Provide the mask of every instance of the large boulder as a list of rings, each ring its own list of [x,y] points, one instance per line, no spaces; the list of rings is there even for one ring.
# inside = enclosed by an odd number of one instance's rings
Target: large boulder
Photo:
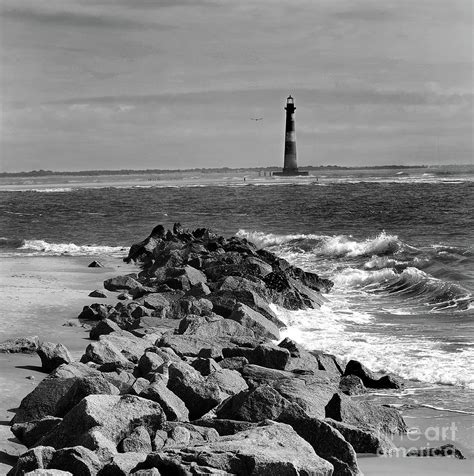
[[[50,431],[63,420],[60,418],[51,416],[47,416],[38,420],[32,420],[27,422],[12,424],[11,431],[21,443],[28,447],[33,446],[42,436]]]
[[[374,404],[368,401],[355,402],[349,397],[343,394],[335,393],[326,406],[326,417],[336,421],[355,426],[365,430],[372,430],[392,434],[406,433],[407,427],[399,411],[393,408]]]
[[[377,378],[373,372],[372,372],[360,362],[355,360],[350,360],[346,366],[344,374],[345,376],[354,375],[360,378],[367,389],[368,388],[375,388],[379,389],[386,388],[398,389],[404,386],[403,381],[391,375],[387,375]]]
[[[104,288],[110,291],[126,291],[134,297],[138,297],[144,294],[146,291],[140,282],[136,280],[133,276],[126,275],[124,276],[119,276],[108,279],[104,281]]]
[[[23,399],[12,421],[12,424],[27,422],[34,420],[39,420],[47,416],[62,417],[78,403],[83,397],[93,394],[119,394],[118,389],[107,381],[99,372],[97,375],[83,377],[65,378],[55,378],[49,377],[45,379],[29,394]]]
[[[334,474],[348,476],[362,476],[357,464],[356,454],[353,448],[344,438],[339,432],[326,423],[316,418],[309,418],[305,415],[284,413],[277,420],[286,423],[290,425],[300,437],[307,441],[318,455],[331,463],[334,467]]]
[[[31,471],[48,468],[55,451],[53,447],[38,446],[20,455],[14,467],[9,471],[8,476],[22,476]]]
[[[40,440],[40,444],[54,447],[56,449],[79,445],[94,450],[108,449],[112,455],[116,450],[117,445],[137,426],[143,425],[152,433],[163,427],[166,417],[160,405],[152,401],[137,396],[127,395],[90,395],[82,400],[68,413],[64,417],[62,422]]]
[[[171,363],[168,369],[169,375],[168,388],[180,398],[186,405],[189,411],[189,415],[191,420],[199,418],[220,403],[227,395],[223,393],[217,383],[212,381],[207,381],[199,372],[189,365],[184,362],[178,363]]]
[[[158,403],[164,411],[168,421],[189,421],[189,412],[183,400],[170,390],[167,387],[165,382],[161,379],[157,379],[144,389],[139,395],[140,397],[148,399]]]
[[[280,338],[280,332],[278,326],[256,311],[242,303],[237,303],[229,317],[229,318],[250,329],[258,336],[276,340]]]
[[[0,343],[0,353],[34,353],[38,347],[39,339],[36,335],[31,337],[25,337],[10,339],[4,341]]]
[[[225,358],[232,357],[246,357],[250,363],[262,366],[281,370],[285,369],[290,358],[290,354],[288,350],[284,349],[272,344],[261,344],[254,348],[242,347],[232,347],[223,349],[222,353]]]
[[[290,414],[305,415],[304,411],[299,405],[292,403],[281,395],[269,385],[263,385],[252,390],[244,391],[227,400],[214,411],[216,418],[246,421],[251,422],[259,422],[266,419],[276,420],[283,414]]]
[[[67,349],[64,345],[60,343],[56,344],[49,342],[41,342],[38,347],[37,352],[41,360],[42,366],[42,370],[49,373],[54,370],[59,366],[63,364],[67,364],[73,361],[72,357]]]
[[[254,331],[246,327],[231,319],[225,319],[220,316],[215,315],[207,317],[195,316],[189,316],[183,319],[181,322],[179,330],[181,334],[188,335],[193,335],[197,337],[209,338],[212,337],[224,337],[237,336],[254,338],[255,336]]]
[[[100,336],[99,341],[89,344],[86,349],[85,353],[81,358],[81,362],[85,363],[89,362],[93,362],[100,365],[105,363],[118,362],[126,364],[129,362],[137,362],[149,344],[145,339],[141,339],[126,331],[120,331]]]
[[[121,330],[120,326],[112,320],[105,318],[107,319],[100,320],[90,331],[89,335],[91,340],[98,340],[101,335],[105,335],[109,334],[113,332],[120,332]]]
[[[74,446],[76,447],[64,448],[59,450],[54,453],[52,459],[48,468],[68,471],[75,476],[90,476],[97,475],[103,464],[95,453],[89,449],[79,446]]]
[[[264,426],[257,427],[236,434],[223,437],[214,442],[185,448],[167,449],[160,453],[151,453],[145,462],[140,466],[144,468],[156,467],[160,470],[167,468],[191,468],[192,463],[223,471],[226,473],[217,473],[207,470],[207,474],[234,474],[254,476],[265,475],[294,476],[294,475],[329,476],[333,474],[333,469],[332,465],[317,455],[309,444],[304,440],[288,425],[273,422],[269,422]]]
[[[395,448],[394,443],[383,433],[372,430],[366,430],[347,424],[330,419],[326,419],[325,422],[341,433],[346,441],[351,444],[354,449],[357,453],[371,453],[379,455],[386,454],[390,454]]]

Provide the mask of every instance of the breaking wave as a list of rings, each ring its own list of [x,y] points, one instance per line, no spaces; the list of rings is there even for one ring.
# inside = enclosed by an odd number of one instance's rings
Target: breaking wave
[[[128,251],[128,247],[99,246],[97,245],[77,245],[73,243],[52,243],[42,240],[28,240],[0,238],[0,247],[10,255],[34,256],[39,255],[54,256],[67,255],[72,256],[105,255],[121,256]]]

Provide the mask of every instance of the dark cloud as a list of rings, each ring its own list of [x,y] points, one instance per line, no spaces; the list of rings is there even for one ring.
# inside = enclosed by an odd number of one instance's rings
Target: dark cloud
[[[17,21],[34,23],[46,25],[65,26],[71,27],[86,28],[90,27],[95,28],[136,29],[170,29],[174,27],[167,25],[160,24],[144,19],[139,21],[123,16],[118,16],[103,14],[96,14],[83,11],[79,12],[75,11],[53,11],[36,9],[11,7],[2,9],[2,16],[6,19]]]

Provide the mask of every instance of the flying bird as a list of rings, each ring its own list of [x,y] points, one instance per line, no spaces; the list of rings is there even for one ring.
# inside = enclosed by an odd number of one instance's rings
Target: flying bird
[[[263,119],[263,117],[259,118],[251,118],[251,120],[256,121],[264,120]]]

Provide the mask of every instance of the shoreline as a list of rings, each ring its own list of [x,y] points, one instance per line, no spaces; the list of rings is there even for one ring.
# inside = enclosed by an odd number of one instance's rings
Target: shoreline
[[[43,326],[33,328],[37,331],[22,335],[38,335],[50,341],[64,343],[76,360],[81,355],[89,341],[86,330],[80,327],[65,327],[61,325],[70,319],[75,319],[84,305],[94,302],[116,303],[115,293],[106,292],[111,298],[100,300],[86,296],[92,289],[101,289],[104,279],[137,270],[136,266],[123,264],[120,258],[95,257],[38,257],[20,257],[5,258],[9,266],[2,265],[1,288],[6,291],[7,305],[14,315],[21,318],[30,314],[30,323],[49,310],[50,317]],[[37,370],[40,364],[39,357],[35,354],[30,355],[18,354],[0,354],[1,369],[9,368],[11,373],[2,371],[3,388],[10,390],[3,393],[0,403],[2,430],[1,438],[7,438],[0,450],[3,454],[21,449],[11,441],[13,436],[9,431],[8,421],[14,415],[11,411],[13,402],[19,403],[22,397],[47,375]],[[443,474],[441,468],[456,468],[456,474],[470,474],[473,461],[454,461],[447,459],[441,464],[437,463],[438,458],[425,458],[421,461],[416,458],[389,458],[361,457],[360,466],[366,476],[380,474],[381,466],[392,472],[396,467],[415,472],[409,474]],[[87,264],[96,258],[104,262],[105,268],[87,268]],[[15,335],[3,332],[0,336],[0,342]],[[56,301],[52,306],[50,302],[52,295],[56,297]],[[9,469],[8,465],[1,464],[0,470]],[[431,417],[436,418],[436,410],[432,409]],[[26,378],[31,375],[35,376],[34,381]],[[401,474],[396,472],[391,473],[384,470],[384,474]],[[54,328],[54,338],[50,333]],[[61,297],[57,297],[59,289]],[[56,321],[53,326],[50,321]],[[67,271],[63,270],[67,264]],[[419,472],[423,469],[427,472]]]

